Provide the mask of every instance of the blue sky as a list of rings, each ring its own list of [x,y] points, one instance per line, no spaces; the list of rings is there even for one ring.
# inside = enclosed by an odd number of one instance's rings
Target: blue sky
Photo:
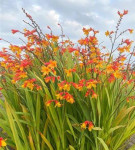
[[[11,33],[11,29],[15,29],[22,30],[29,27],[22,21],[27,19],[21,10],[22,6],[34,19],[40,26],[44,33],[48,33],[47,24],[51,27],[55,34],[60,34],[60,29],[57,24],[59,23],[63,26],[64,32],[71,39],[76,41],[77,39],[82,37],[82,27],[92,27],[100,31],[99,38],[100,42],[105,41],[104,31],[111,30],[115,28],[118,17],[117,12],[118,10],[122,11],[125,9],[129,10],[129,14],[125,18],[121,30],[124,29],[131,28],[135,29],[135,11],[134,6],[135,0],[0,0],[0,37],[6,39],[14,44],[22,44],[18,37],[22,36],[18,34],[12,35]],[[5,47],[8,45],[4,42],[0,40],[0,48],[4,46]],[[131,35],[131,39],[134,39],[135,35]]]

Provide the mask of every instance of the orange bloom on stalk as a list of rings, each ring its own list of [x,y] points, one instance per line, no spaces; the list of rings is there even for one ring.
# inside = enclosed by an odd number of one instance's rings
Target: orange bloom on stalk
[[[105,33],[106,36],[108,36],[114,33],[114,31],[109,32],[108,29]]]
[[[94,127],[93,123],[91,122],[89,122],[88,128],[89,132],[90,130],[91,132]]]
[[[72,76],[72,69],[67,70],[69,69],[65,69],[65,74],[66,72],[67,77]]]
[[[66,72],[67,77],[72,76],[72,72],[75,72],[77,70],[75,69],[65,69],[65,74]]]
[[[49,67],[43,66],[41,68],[41,72],[42,72],[44,76],[49,74],[51,71]]]
[[[121,18],[125,15],[128,14],[128,10],[124,10],[123,14],[122,12],[121,14],[118,10],[118,14]]]
[[[50,104],[55,100],[50,100],[46,102],[46,106],[50,106]]]
[[[119,71],[115,71],[113,74],[115,78],[121,78],[122,76],[122,75]]]
[[[78,84],[76,88],[80,91],[82,91],[84,85],[82,84]]]
[[[107,36],[111,35],[110,34],[109,31],[106,31],[105,34]]]
[[[68,91],[70,90],[70,84],[66,84],[63,86],[63,90]]]
[[[88,38],[84,38],[86,39],[82,39],[78,40],[78,43],[81,45],[87,45],[88,43]]]
[[[83,28],[83,31],[85,35],[88,35],[89,33],[92,29],[91,28],[89,29]]]
[[[135,71],[131,74],[134,76],[135,76]]]
[[[57,62],[55,61],[50,60],[49,63],[48,67],[52,69],[55,69],[53,68],[57,67]]]
[[[132,34],[134,30],[132,29],[128,29],[128,30],[130,33],[131,34]]]
[[[27,72],[20,72],[19,74],[19,78],[26,78],[27,76]]]
[[[115,77],[114,74],[111,74],[108,79],[108,80],[110,83],[114,81],[115,81]]]
[[[47,34],[45,35],[48,40],[49,40],[53,37],[51,35]]]
[[[92,87],[95,88],[97,83],[97,81],[95,80],[91,79],[87,81],[86,84],[87,89],[91,89]]]
[[[35,83],[36,79],[31,79],[24,81],[24,82],[22,86],[23,88],[27,88],[27,87],[31,89],[32,91],[34,87],[34,81]]]
[[[72,104],[75,102],[72,95],[66,92],[64,96],[63,97],[66,101]]]
[[[49,76],[45,78],[45,82],[47,83],[52,80],[53,84],[55,81],[55,77],[51,76]]]
[[[58,101],[56,99],[55,103],[55,107],[62,107],[62,104]]]
[[[51,79],[50,75],[49,77],[47,77],[45,78],[45,82],[48,83]]]
[[[59,36],[54,36],[53,34],[52,39],[53,42],[58,42]]]
[[[2,137],[0,137],[0,147],[6,147],[7,145],[5,141],[5,139],[4,141]]]
[[[83,124],[82,122],[81,129],[86,129],[88,126],[88,130],[91,131],[92,131],[92,130],[94,127],[93,123],[90,121],[85,121]]]
[[[52,50],[55,52],[57,52],[59,49],[59,47],[56,47]]]
[[[82,129],[86,129],[88,122],[89,121],[84,121],[86,122],[82,123],[81,128]]]
[[[92,98],[93,98],[97,99],[97,95],[98,96],[92,89]]]
[[[70,90],[70,86],[71,86],[68,82],[64,81],[60,82],[62,83],[58,83],[59,90],[62,91],[60,90],[69,91]]]
[[[55,103],[55,107],[61,107],[62,105],[59,101],[55,100],[50,100],[46,102],[46,106],[50,106],[50,105],[53,101]]]
[[[38,90],[42,90],[42,87],[36,84],[35,85],[36,89]]]
[[[63,92],[59,92],[61,93],[56,94],[56,98],[62,100],[63,98]]]
[[[129,98],[126,98],[127,103],[129,103]]]

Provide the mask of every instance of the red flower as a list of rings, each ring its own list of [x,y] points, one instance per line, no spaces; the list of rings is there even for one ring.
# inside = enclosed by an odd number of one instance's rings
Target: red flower
[[[115,77],[112,73],[109,78],[108,79],[108,80],[110,83],[114,81],[115,79]]]
[[[123,15],[124,15],[128,14],[128,10],[124,10]]]
[[[94,126],[92,122],[89,122],[88,129],[90,132],[94,127]]]
[[[46,102],[46,106],[50,106],[51,103],[55,101],[54,100],[50,100]]]
[[[123,42],[126,43],[128,45],[129,45],[133,42],[128,40],[130,39],[127,39]]]
[[[0,147],[5,147],[7,145],[5,141],[5,139],[4,141],[2,137],[0,137]]]
[[[14,35],[16,33],[19,32],[19,30],[15,30],[13,29],[11,30]]]

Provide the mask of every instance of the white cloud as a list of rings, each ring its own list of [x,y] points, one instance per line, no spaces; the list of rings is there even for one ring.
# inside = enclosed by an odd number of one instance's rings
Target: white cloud
[[[17,19],[15,15],[8,13],[1,13],[0,16],[0,22],[9,21],[9,22],[12,21],[16,21]]]
[[[56,10],[50,10],[48,13],[48,17],[57,22],[58,24],[60,16],[59,14],[54,11]]]
[[[3,1],[2,6],[0,9],[1,12],[0,17],[0,25],[1,29],[0,37],[4,36],[10,40],[11,36],[5,33],[7,33],[11,31],[11,29],[18,29],[20,30],[26,27],[26,28],[29,26],[23,24],[22,20],[26,18],[22,11],[21,10],[22,7],[26,9],[26,10],[34,19],[39,25],[44,32],[48,32],[47,28],[46,27],[48,24],[52,29],[54,34],[59,34],[60,30],[60,29],[57,25],[57,23],[61,23],[66,34],[67,35],[73,39],[77,39],[81,37],[82,35],[82,30],[83,26],[86,27],[92,27],[100,31],[101,34],[105,32],[107,30],[113,30],[114,27],[115,29],[115,21],[116,23],[118,18],[117,11],[120,10],[129,9],[129,15],[125,16],[125,20],[124,25],[123,23],[124,28],[132,28],[132,26],[135,30],[135,20],[132,18],[135,18],[135,13],[134,4],[133,6],[134,1],[132,0],[116,0],[118,1],[112,0],[64,0],[34,0],[30,1],[26,0],[15,0],[11,2],[10,1],[12,0],[8,0],[9,2],[8,4],[7,1]],[[4,31],[5,35],[2,35]],[[15,41],[15,38],[12,39]],[[99,39],[103,40],[103,38]]]
[[[113,20],[106,20],[106,24],[109,25],[114,25],[115,23],[115,21]]]
[[[37,5],[32,5],[33,12],[34,10],[36,12],[41,10],[41,6]]]
[[[105,5],[108,5],[110,2],[110,0],[99,0],[99,2]]]
[[[72,3],[80,4],[85,5],[89,3],[89,0],[66,0]],[[93,0],[91,0],[91,1],[92,1]]]

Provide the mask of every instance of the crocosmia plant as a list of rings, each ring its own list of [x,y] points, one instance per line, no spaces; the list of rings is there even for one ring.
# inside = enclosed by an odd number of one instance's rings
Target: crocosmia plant
[[[133,33],[133,29],[126,29],[120,33],[119,29],[120,25],[128,11],[118,12],[119,19],[114,31],[105,31],[106,39],[101,40],[110,40],[110,45],[108,49],[98,40],[97,36],[100,32],[92,28],[83,28],[82,31],[84,34],[83,38],[78,39],[77,44],[73,42],[65,36],[61,24],[58,24],[61,30],[61,36],[54,35],[51,27],[47,27],[50,32],[49,34],[43,33],[39,26],[28,13],[23,9],[24,13],[31,23],[26,22],[31,28],[31,30],[25,29],[21,31],[12,29],[11,33],[23,35],[25,40],[22,40],[23,45],[15,45],[1,38],[1,40],[9,43],[9,47],[3,48],[0,52],[0,90],[2,97],[0,101],[0,138],[0,147],[5,148],[11,148],[14,150],[120,150],[124,150],[126,141],[135,133],[135,70],[134,66],[135,58],[135,52],[134,41],[129,39],[125,39],[123,35],[127,34],[128,38]],[[132,145],[131,149],[134,149]]]

